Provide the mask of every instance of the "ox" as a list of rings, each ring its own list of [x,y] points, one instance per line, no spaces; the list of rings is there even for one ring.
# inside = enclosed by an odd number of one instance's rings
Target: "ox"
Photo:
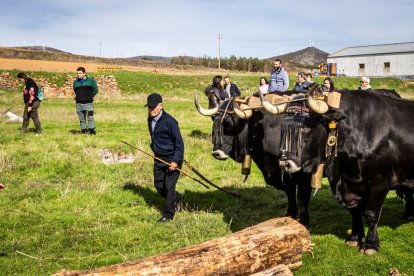
[[[300,171],[305,172],[315,172],[320,164],[324,164],[324,173],[328,178],[333,196],[350,211],[352,218],[352,231],[350,236],[347,240],[347,246],[359,246],[362,253],[369,254],[376,253],[380,244],[377,229],[384,201],[390,189],[394,189],[405,194],[406,204],[404,215],[409,217],[414,215],[413,192],[414,164],[414,102],[373,92],[357,91],[340,91],[341,101],[338,109],[329,108],[325,101],[318,99],[317,90],[317,84],[311,88],[306,102],[311,112],[292,112],[288,110],[282,124],[283,132],[297,134],[294,145],[281,144],[283,152],[279,162],[282,170],[292,173]],[[366,238],[362,241],[365,236],[362,216],[364,216],[368,227]]]
[[[212,138],[213,146],[212,155],[219,160],[225,160],[230,157],[237,162],[242,162],[246,155],[250,155],[253,160],[262,173],[266,183],[286,192],[288,203],[287,215],[296,219],[307,227],[309,224],[309,212],[308,207],[312,189],[310,184],[311,178],[311,174],[301,173],[283,176],[281,170],[278,165],[280,142],[280,128],[284,115],[276,116],[262,110],[248,110],[245,105],[241,105],[244,109],[239,109],[240,106],[232,100],[227,99],[221,103],[216,93],[206,93],[209,98],[209,109],[205,109],[200,106],[196,94],[194,99],[197,110],[203,115],[212,116],[213,120],[212,133]],[[297,194],[295,184],[297,184]]]

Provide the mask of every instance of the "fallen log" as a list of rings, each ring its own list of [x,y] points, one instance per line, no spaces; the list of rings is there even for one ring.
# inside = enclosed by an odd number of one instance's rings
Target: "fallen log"
[[[250,275],[251,276],[275,276],[273,275],[282,276],[293,276],[293,274],[287,265],[281,264],[280,264],[276,266]]]
[[[167,275],[215,275],[220,274],[235,275],[252,274],[282,264],[297,267],[302,263],[301,254],[309,249],[311,244],[309,233],[305,227],[293,219],[286,217],[282,218],[276,218],[222,237],[186,247],[175,251],[135,261],[94,269],[78,271],[63,270],[54,275],[64,276],[73,275]]]

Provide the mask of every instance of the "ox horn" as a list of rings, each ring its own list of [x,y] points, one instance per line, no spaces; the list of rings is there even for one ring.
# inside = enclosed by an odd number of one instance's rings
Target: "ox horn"
[[[261,103],[264,109],[269,112],[276,115],[279,114],[281,114],[285,112],[287,107],[287,103],[281,104],[283,105],[276,106],[268,102],[265,98],[260,90],[258,92],[259,94]]]
[[[239,117],[243,119],[247,119],[251,117],[253,113],[249,106],[245,104],[241,104],[239,105],[240,109],[236,107],[233,108],[235,114]]]
[[[321,100],[318,100],[314,99],[314,92],[319,85],[318,84],[314,84],[311,88],[308,95],[308,104],[312,111],[317,112],[315,113],[323,114],[327,112],[329,108],[328,104],[325,102]]]
[[[206,109],[200,106],[198,100],[197,93],[194,93],[194,103],[196,108],[201,115],[207,116],[211,116],[215,115],[218,111],[219,110],[219,106],[217,106],[211,109]]]

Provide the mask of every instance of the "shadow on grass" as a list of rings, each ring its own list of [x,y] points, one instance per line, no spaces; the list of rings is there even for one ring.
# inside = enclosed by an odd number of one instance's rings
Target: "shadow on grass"
[[[189,135],[190,137],[200,139],[209,139],[211,138],[211,134],[207,133],[203,133],[202,131],[198,130],[192,130],[192,131]]]
[[[78,135],[82,134],[81,130],[75,130],[73,129],[68,131],[69,133],[74,135]]]
[[[200,211],[222,213],[224,221],[229,224],[230,229],[234,232],[270,219],[285,216],[287,208],[287,199],[284,193],[270,186],[265,186],[261,187],[227,187],[225,188],[242,196],[236,198],[212,187],[208,190],[199,192],[190,190],[185,190],[185,210],[189,212]],[[322,235],[332,234],[345,241],[348,235],[347,230],[352,228],[350,213],[333,198],[328,187],[321,190],[311,199],[310,206],[310,211],[311,223],[309,230],[311,234]],[[404,203],[395,198],[391,198],[386,201],[380,222],[380,226],[387,226],[394,229],[403,224],[411,222],[402,218],[402,214],[404,207]],[[125,183],[124,188],[132,191],[136,194],[143,197],[146,203],[150,206],[157,208],[161,211],[165,200],[154,190],[147,187],[142,187],[132,183]]]

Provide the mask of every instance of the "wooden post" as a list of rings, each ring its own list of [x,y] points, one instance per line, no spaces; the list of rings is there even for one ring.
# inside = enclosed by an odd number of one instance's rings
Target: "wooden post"
[[[149,275],[196,275],[235,274],[250,274],[274,267],[280,264],[296,267],[302,264],[301,254],[309,249],[311,244],[310,235],[305,227],[291,218],[284,217],[273,219],[228,235],[223,237],[186,247],[172,252],[125,263],[94,269],[78,271],[63,270],[54,275],[66,275]]]

